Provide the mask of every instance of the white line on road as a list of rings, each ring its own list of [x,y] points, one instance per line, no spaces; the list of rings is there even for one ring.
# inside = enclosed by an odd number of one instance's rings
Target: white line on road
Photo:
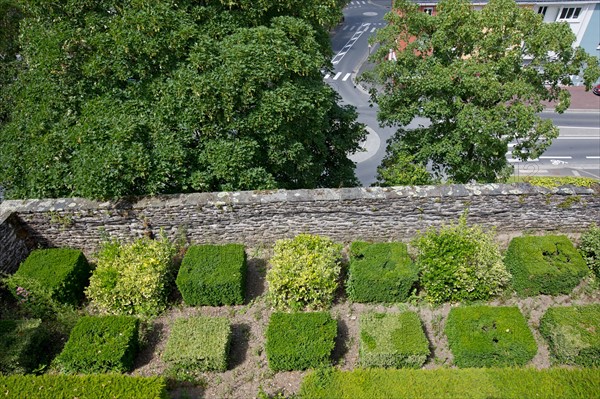
[[[344,26],[345,27],[341,30],[345,30],[344,31],[348,29],[348,25]]]
[[[352,26],[350,29],[351,31],[355,29],[356,27],[357,26]]]
[[[600,156],[586,156],[586,159],[600,159]]]
[[[363,23],[356,31],[352,37],[340,51],[333,57],[332,62],[333,65],[339,63],[344,56],[352,47],[364,32],[368,30],[371,24],[369,23]]]
[[[342,73],[343,72],[338,72],[333,78],[333,80],[337,80],[340,76]]]
[[[528,159],[527,161],[523,161],[518,159],[508,159],[508,162],[512,163],[523,162],[537,162],[540,160],[538,159]]]
[[[576,176],[581,176],[579,172],[575,170],[572,170],[573,175]]]
[[[324,79],[328,79],[330,76],[330,75],[328,72],[324,77]]]
[[[370,32],[372,33],[376,31],[377,28],[375,27],[373,27]]]
[[[343,81],[345,81],[350,77],[351,73],[347,73],[342,80]]]
[[[572,157],[570,156],[541,156],[538,158],[543,159],[572,159]]]

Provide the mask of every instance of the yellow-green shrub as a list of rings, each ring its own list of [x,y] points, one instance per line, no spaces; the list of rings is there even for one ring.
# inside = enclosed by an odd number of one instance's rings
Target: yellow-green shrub
[[[91,301],[92,306],[103,312],[111,314],[122,314],[150,316],[158,314],[166,308],[168,284],[173,278],[172,259],[175,253],[175,248],[165,236],[155,240],[144,238],[138,239],[129,244],[123,244],[118,241],[111,241],[104,244],[98,254],[97,266],[90,279],[90,284],[86,291],[87,296]]]
[[[302,234],[292,239],[278,240],[274,248],[274,255],[270,261],[272,267],[268,272],[266,277],[269,287],[269,297],[274,307],[281,309],[317,309],[329,306],[332,302],[337,289],[341,267],[339,262],[341,254],[341,245],[333,243],[329,238],[306,234]]]

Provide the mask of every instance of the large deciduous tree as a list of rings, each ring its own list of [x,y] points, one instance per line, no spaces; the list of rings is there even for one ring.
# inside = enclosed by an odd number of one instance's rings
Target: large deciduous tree
[[[414,129],[400,128],[391,140],[385,164],[380,167],[380,177],[395,176],[385,169],[396,167],[393,159],[410,159],[419,166],[432,168],[434,175],[458,182],[493,182],[513,172],[506,159],[509,143],[514,142],[513,157],[525,160],[540,156],[558,134],[558,129],[551,122],[538,116],[548,102],[555,102],[557,112],[562,112],[570,106],[570,93],[562,86],[570,83],[569,75],[583,74],[588,89],[600,74],[597,58],[587,55],[581,48],[572,48],[575,37],[567,23],[543,23],[541,17],[532,10],[517,6],[513,0],[492,0],[480,11],[473,10],[471,2],[463,0],[444,0],[439,3],[436,16],[421,12],[412,1],[396,0],[394,10],[387,15],[389,25],[378,34],[377,39],[382,45],[374,57],[377,65],[367,79],[373,82],[372,99],[380,106],[379,119],[382,124],[406,126],[416,117],[427,117],[432,124]],[[397,61],[388,61],[385,56],[394,49]]]
[[[10,198],[73,196],[107,198],[141,194],[248,189],[335,187],[356,184],[354,165],[346,156],[357,150],[365,134],[353,108],[338,105],[336,92],[324,84],[319,70],[328,64],[331,54],[326,28],[338,21],[340,10],[336,0],[287,1],[255,0],[127,0],[32,0],[24,2],[27,16],[21,23],[23,70],[10,88],[15,99],[9,119],[0,132],[0,183]]]

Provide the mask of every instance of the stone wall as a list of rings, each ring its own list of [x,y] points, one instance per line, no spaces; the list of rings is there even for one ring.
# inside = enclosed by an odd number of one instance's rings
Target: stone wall
[[[9,273],[15,272],[21,261],[26,258],[30,251],[36,245],[30,237],[22,222],[18,217],[16,213],[0,213],[0,272]]]
[[[498,232],[512,234],[528,231],[551,231],[574,232],[583,230],[591,223],[600,219],[600,196],[591,189],[564,187],[551,190],[524,184],[514,185],[458,185],[414,187],[329,189],[285,191],[205,193],[138,198],[130,201],[100,202],[78,199],[6,201],[0,205],[0,214],[11,214],[14,220],[19,220],[28,240],[41,247],[66,246],[80,248],[90,255],[104,236],[124,238],[156,235],[162,228],[171,238],[184,232],[192,243],[215,243],[238,242],[250,246],[262,243],[271,243],[280,238],[290,237],[303,232],[326,235],[337,241],[346,242],[359,239],[376,241],[409,240],[417,231],[457,219],[468,208],[468,222],[497,227]],[[5,237],[5,221],[0,232],[0,242],[12,240]],[[13,257],[20,258],[25,253],[16,251]]]

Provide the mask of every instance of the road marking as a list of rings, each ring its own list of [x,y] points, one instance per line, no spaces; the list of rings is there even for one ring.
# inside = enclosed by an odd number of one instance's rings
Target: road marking
[[[543,159],[572,159],[572,157],[570,156],[541,156],[538,158]]]
[[[345,30],[344,31],[348,29],[348,25],[344,26],[345,27],[341,30]]]
[[[573,175],[576,176],[581,176],[579,172],[574,170],[572,170]]]
[[[355,29],[356,27],[357,26],[352,26],[350,29],[351,31]]]
[[[343,81],[345,81],[350,77],[351,73],[347,73],[342,80]]]
[[[340,76],[342,73],[343,72],[338,72],[333,78],[333,80],[337,80]]]
[[[600,159],[600,156],[586,156],[586,159]]]
[[[328,72],[324,77],[324,79],[328,79],[330,76],[330,75]]]
[[[376,31],[377,28],[375,27],[373,27],[370,32],[372,33]]]
[[[352,37],[340,51],[334,56],[332,60],[332,64],[334,65],[340,62],[345,55],[352,47],[362,34],[370,28],[371,23],[364,23],[358,28]]]

